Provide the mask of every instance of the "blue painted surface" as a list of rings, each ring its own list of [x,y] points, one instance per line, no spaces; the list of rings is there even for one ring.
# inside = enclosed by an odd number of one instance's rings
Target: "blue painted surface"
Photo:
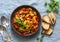
[[[46,13],[45,14],[46,7],[44,7],[44,2],[49,2],[49,0],[0,0],[0,17],[1,19],[1,15],[2,17],[3,15],[7,17],[8,19],[9,20],[10,20],[10,16],[14,9],[19,6],[22,5],[32,5],[34,7],[40,12],[41,16],[45,15]],[[60,16],[56,15],[57,17],[56,25],[55,25],[53,34],[50,36],[45,36],[43,40],[43,42],[60,42]],[[11,42],[40,42],[35,39],[40,36],[40,32],[35,35],[31,37],[22,37],[17,34],[13,32],[10,26],[11,25],[9,25],[8,29],[12,37],[12,39],[13,41]],[[0,42],[2,42],[2,39],[0,35]],[[1,20],[0,19],[0,24],[1,24]],[[10,24],[10,22],[8,23]],[[60,1],[59,0],[59,2],[60,2]],[[41,29],[40,28],[40,30],[41,30]]]

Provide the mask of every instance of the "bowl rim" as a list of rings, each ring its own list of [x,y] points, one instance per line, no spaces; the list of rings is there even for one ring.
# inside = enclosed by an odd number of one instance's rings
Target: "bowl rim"
[[[23,5],[19,6],[15,9],[13,11],[10,17],[10,23],[11,27],[13,30],[13,31],[22,36],[30,36],[35,34],[37,33],[35,32],[39,31],[41,24],[41,17],[40,13],[35,7],[28,5]],[[37,25],[39,25],[37,30],[36,30],[37,31],[30,34],[28,35],[23,35],[15,29],[14,28],[13,23],[12,25],[12,21],[13,13],[16,13],[14,12],[19,10],[19,8],[23,8],[24,7],[29,7],[35,10],[36,11],[37,11],[39,19],[39,24]]]

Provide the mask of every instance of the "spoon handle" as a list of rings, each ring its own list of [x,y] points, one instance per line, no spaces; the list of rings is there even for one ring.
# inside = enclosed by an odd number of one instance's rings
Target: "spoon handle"
[[[4,42],[3,34],[1,34],[2,40],[2,42]]]
[[[11,41],[11,35],[9,33],[7,27],[6,30],[7,36],[6,34],[8,41]]]

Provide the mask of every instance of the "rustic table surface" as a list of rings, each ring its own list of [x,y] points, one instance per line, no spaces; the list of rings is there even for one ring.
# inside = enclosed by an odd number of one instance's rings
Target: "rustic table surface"
[[[44,5],[45,2],[49,2],[49,0],[0,0],[0,25],[1,23],[1,16],[4,16],[2,15],[6,16],[9,21],[9,25],[8,30],[10,32],[12,39],[12,41],[10,42],[40,42],[35,39],[38,37],[40,37],[40,33],[41,29],[40,30],[36,35],[29,37],[22,37],[17,34],[16,33],[12,31],[10,24],[10,17],[14,9],[18,7],[18,6],[25,5],[30,5],[34,7],[39,11],[41,16],[46,15],[44,14],[48,14],[45,12],[46,8]],[[50,36],[45,36],[43,40],[43,42],[60,42],[60,16],[58,15],[56,15],[57,18],[56,23],[54,27],[54,31],[52,35]],[[2,39],[0,34],[0,42],[2,42]],[[59,1],[60,3],[60,0],[58,0]]]

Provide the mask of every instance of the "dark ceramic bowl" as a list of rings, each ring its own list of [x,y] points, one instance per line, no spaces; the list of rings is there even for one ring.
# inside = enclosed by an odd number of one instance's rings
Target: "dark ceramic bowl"
[[[11,15],[10,20],[11,26],[13,30],[14,31],[20,35],[25,36],[30,36],[36,34],[34,33],[38,33],[36,32],[40,29],[41,23],[41,18],[40,14],[37,9],[31,6],[27,5],[24,5],[17,7],[13,12]],[[37,30],[35,30],[37,31],[29,34],[23,35],[18,31],[16,30],[13,24],[12,18],[13,19],[15,15],[14,13],[21,9],[22,8],[24,7],[31,8],[37,12],[37,16],[39,17],[39,25],[38,23],[39,26]]]

